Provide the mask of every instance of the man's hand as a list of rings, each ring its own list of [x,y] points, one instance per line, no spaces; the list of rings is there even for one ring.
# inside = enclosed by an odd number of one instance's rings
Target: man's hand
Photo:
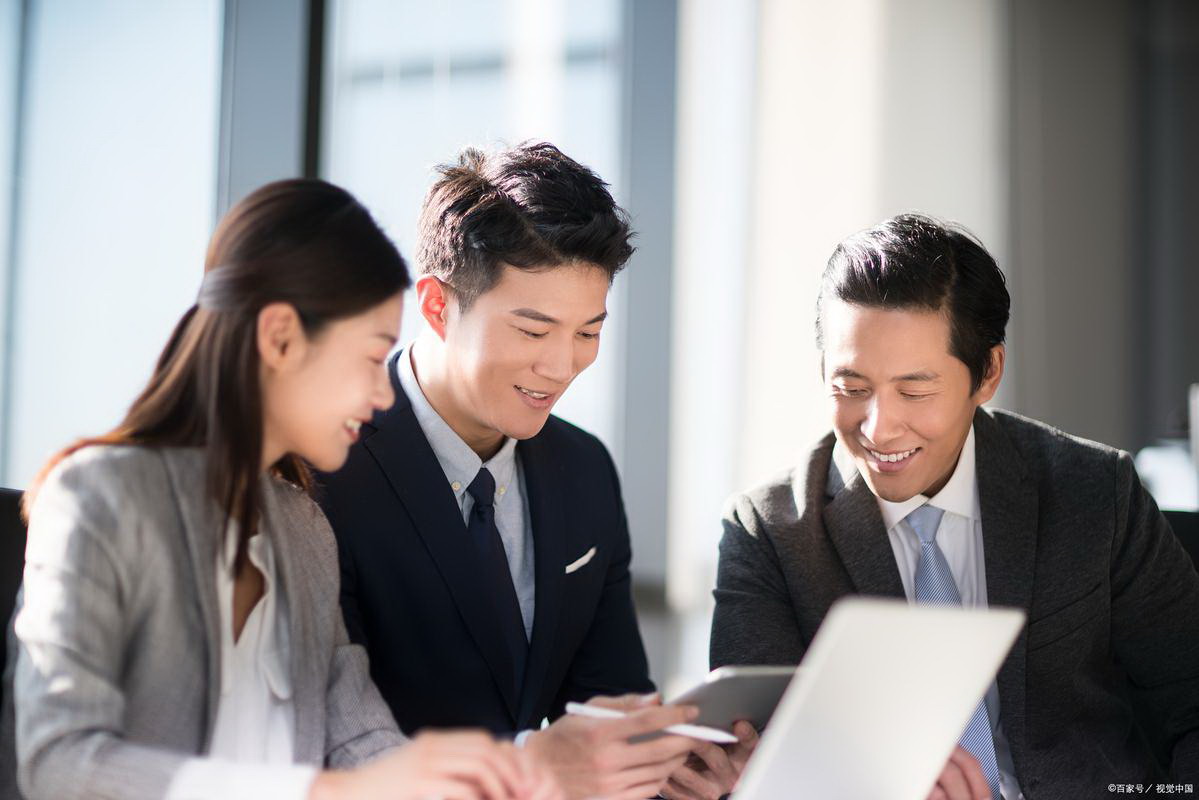
[[[758,734],[749,722],[740,721],[735,724],[733,731],[739,742],[724,747],[710,742],[699,742],[684,765],[674,772],[660,794],[668,800],[716,800],[732,792],[758,742]]]
[[[992,800],[991,792],[977,759],[959,745],[953,753],[929,795],[927,800]]]
[[[643,800],[656,794],[668,778],[683,762],[697,740],[674,735],[666,735],[633,744],[630,739],[654,733],[672,725],[685,723],[695,718],[697,711],[693,706],[660,706],[657,696],[626,695],[621,697],[591,699],[590,704],[625,711],[627,715],[620,719],[599,719],[567,714],[546,728],[531,734],[524,745],[536,760],[554,772],[569,799],[600,798],[607,800]]]

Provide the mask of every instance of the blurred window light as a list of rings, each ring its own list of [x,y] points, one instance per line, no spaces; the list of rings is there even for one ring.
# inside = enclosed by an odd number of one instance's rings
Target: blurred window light
[[[20,104],[23,14],[21,4],[16,2],[0,3],[0,162],[4,178],[0,183],[0,486],[4,486],[4,467],[6,412],[11,395],[9,389],[11,382],[7,371],[10,360],[9,322],[12,316],[10,288],[14,278],[12,259],[12,230],[14,221],[12,202],[16,185],[16,163],[18,123]]]
[[[16,176],[8,262],[6,335],[0,342],[5,357],[0,382],[0,484],[24,487],[52,452],[81,436],[113,428],[146,380],[172,327],[192,301],[199,281],[214,208],[222,2],[213,0],[148,3],[139,0],[60,0],[50,3],[3,4],[23,7],[20,117],[8,120],[19,133],[13,172]]]
[[[321,160],[323,176],[353,192],[371,209],[411,263],[415,257],[417,216],[435,165],[452,161],[464,146],[495,147],[531,139],[550,141],[613,184],[614,196],[621,202],[622,130],[622,1],[616,0],[450,0],[434,3],[412,0],[333,0],[328,8]],[[617,442],[618,339],[621,326],[619,291],[611,293],[600,356],[557,406],[554,412],[594,432],[611,447]],[[410,293],[401,340],[407,342],[419,331],[420,318]]]

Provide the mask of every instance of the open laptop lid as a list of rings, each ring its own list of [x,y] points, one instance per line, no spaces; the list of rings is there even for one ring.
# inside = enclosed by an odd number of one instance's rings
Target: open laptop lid
[[[896,600],[846,598],[835,604],[826,617],[750,761],[734,796],[735,800],[776,800],[781,797],[859,800],[924,800],[1024,623],[1023,611],[915,605]]]

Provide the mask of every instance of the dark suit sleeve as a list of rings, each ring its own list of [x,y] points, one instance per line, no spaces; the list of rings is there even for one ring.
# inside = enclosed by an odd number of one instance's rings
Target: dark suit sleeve
[[[638,626],[632,598],[630,570],[631,546],[626,517],[615,467],[604,450],[613,491],[612,503],[617,512],[618,521],[611,545],[613,554],[608,563],[602,594],[590,627],[569,668],[561,689],[554,701],[551,718],[555,718],[563,713],[566,701],[584,702],[597,695],[614,695],[651,692],[656,689],[649,677],[648,663]]]
[[[767,535],[766,527],[750,499],[743,496],[732,500],[724,517],[715,595],[716,602],[710,640],[710,665],[713,669],[727,665],[769,665],[798,664],[805,649],[777,555]]]
[[[1171,773],[1176,780],[1199,781],[1199,575],[1152,498],[1140,482],[1128,453],[1119,453],[1116,468],[1116,532],[1112,552],[1112,638],[1116,657],[1126,670],[1156,730],[1165,753],[1172,755]]]

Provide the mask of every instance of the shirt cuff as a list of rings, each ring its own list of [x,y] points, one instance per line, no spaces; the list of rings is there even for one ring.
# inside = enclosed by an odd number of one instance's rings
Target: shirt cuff
[[[516,747],[523,748],[528,738],[534,731],[531,729],[527,729],[521,731],[516,734],[513,741]]]
[[[306,800],[318,772],[317,768],[309,765],[261,764],[242,763],[212,758],[194,758],[188,760],[174,775],[164,800],[258,800],[263,797],[271,797],[280,800]]]

